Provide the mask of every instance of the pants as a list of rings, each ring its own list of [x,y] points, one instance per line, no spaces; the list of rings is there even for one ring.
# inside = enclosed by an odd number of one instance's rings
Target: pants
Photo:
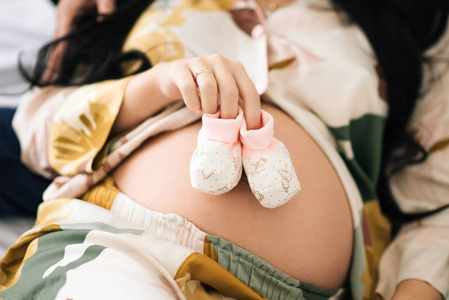
[[[271,299],[324,300],[334,295],[338,291],[321,289],[294,279],[278,270],[253,254],[231,243],[202,231],[187,220],[175,214],[164,214],[147,209],[111,187],[104,186],[89,192],[82,200],[63,198],[41,203],[35,227],[23,235],[9,250],[0,262],[0,299],[144,299],[221,299]]]
[[[31,172],[20,162],[20,147],[16,136],[12,128],[11,123],[15,110],[8,108],[0,108],[0,216],[35,216],[37,208],[42,199],[42,194],[51,181]]]

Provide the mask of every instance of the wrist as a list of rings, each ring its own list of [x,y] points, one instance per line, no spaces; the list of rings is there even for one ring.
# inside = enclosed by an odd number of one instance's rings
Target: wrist
[[[122,104],[118,115],[112,129],[112,134],[116,134],[128,129],[140,123],[155,114],[164,107],[174,101],[166,96],[161,90],[159,84],[158,77],[160,74],[159,68],[156,66],[148,70],[133,76],[128,83],[124,92]]]
[[[163,68],[161,64],[157,64],[150,69],[143,72],[135,76],[131,81],[127,88],[126,92],[130,94],[136,104],[143,105],[139,108],[141,109],[144,107],[148,108],[150,114],[146,117],[150,116],[163,107],[178,99],[171,99],[161,88],[160,78],[163,76]]]
[[[161,90],[160,77],[163,75],[159,64],[150,69],[133,77],[127,87],[125,93],[125,100],[129,100],[132,104],[136,111],[136,113],[141,115],[141,120],[149,117],[161,109],[175,100],[170,98]]]

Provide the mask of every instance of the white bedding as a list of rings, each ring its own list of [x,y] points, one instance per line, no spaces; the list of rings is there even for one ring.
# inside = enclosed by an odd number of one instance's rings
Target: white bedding
[[[21,234],[28,230],[32,227],[34,223],[34,219],[30,218],[5,218],[0,221],[0,256],[1,258],[11,244],[15,242]]]
[[[0,102],[0,106],[16,106],[20,95],[12,96],[1,95],[3,93],[13,93],[23,91],[27,88],[27,84],[23,80],[19,74],[17,67],[17,61],[19,53],[23,53],[26,57],[29,53],[37,50],[42,44],[51,39],[53,32],[55,22],[54,5],[50,0],[0,0]]]
[[[23,91],[28,87],[19,74],[17,67],[17,61],[19,53],[23,52],[26,54],[37,50],[39,46],[50,40],[53,33],[55,21],[54,6],[50,0],[0,0],[0,106],[16,107],[20,95],[10,96],[1,95],[4,93],[14,93]],[[0,221],[0,258],[6,250],[22,233],[30,228],[33,224],[34,220],[27,218],[2,218]],[[1,185],[2,178],[0,178]]]

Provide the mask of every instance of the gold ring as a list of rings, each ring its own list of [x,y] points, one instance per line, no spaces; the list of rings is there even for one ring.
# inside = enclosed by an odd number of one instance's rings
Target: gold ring
[[[196,80],[201,74],[206,73],[213,73],[211,69],[205,68],[207,69],[202,69],[198,71],[194,74]]]

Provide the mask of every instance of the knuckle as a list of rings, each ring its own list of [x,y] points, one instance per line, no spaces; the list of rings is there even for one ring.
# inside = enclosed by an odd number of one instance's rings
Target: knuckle
[[[219,54],[212,54],[208,56],[207,55],[207,59],[211,60],[212,61],[220,61],[224,60],[224,57]]]
[[[244,71],[245,69],[242,63],[238,61],[233,61],[232,64],[233,62],[233,67],[240,71]]]
[[[199,110],[201,108],[200,104],[195,101],[191,101],[191,100],[187,98],[188,99],[183,99],[185,104],[188,109],[195,112]]]
[[[191,59],[192,65],[197,66],[203,66],[205,62],[205,58],[203,57],[196,57]]]
[[[203,108],[205,112],[212,113],[216,112],[218,105],[216,97],[210,97],[210,96],[206,98],[202,97],[201,102]]]
[[[224,101],[229,101],[238,102],[238,98],[239,94],[237,89],[234,89],[228,88],[221,91],[221,95]]]
[[[175,60],[170,63],[170,72],[176,72],[180,69],[184,67],[185,64],[184,64],[183,60]]]
[[[211,78],[203,77],[203,78],[199,84],[201,90],[204,90],[208,92],[214,92],[217,90],[216,81]]]
[[[181,80],[177,83],[178,87],[181,91],[184,91],[188,93],[192,91],[194,87],[190,81],[184,79],[182,80]]]

